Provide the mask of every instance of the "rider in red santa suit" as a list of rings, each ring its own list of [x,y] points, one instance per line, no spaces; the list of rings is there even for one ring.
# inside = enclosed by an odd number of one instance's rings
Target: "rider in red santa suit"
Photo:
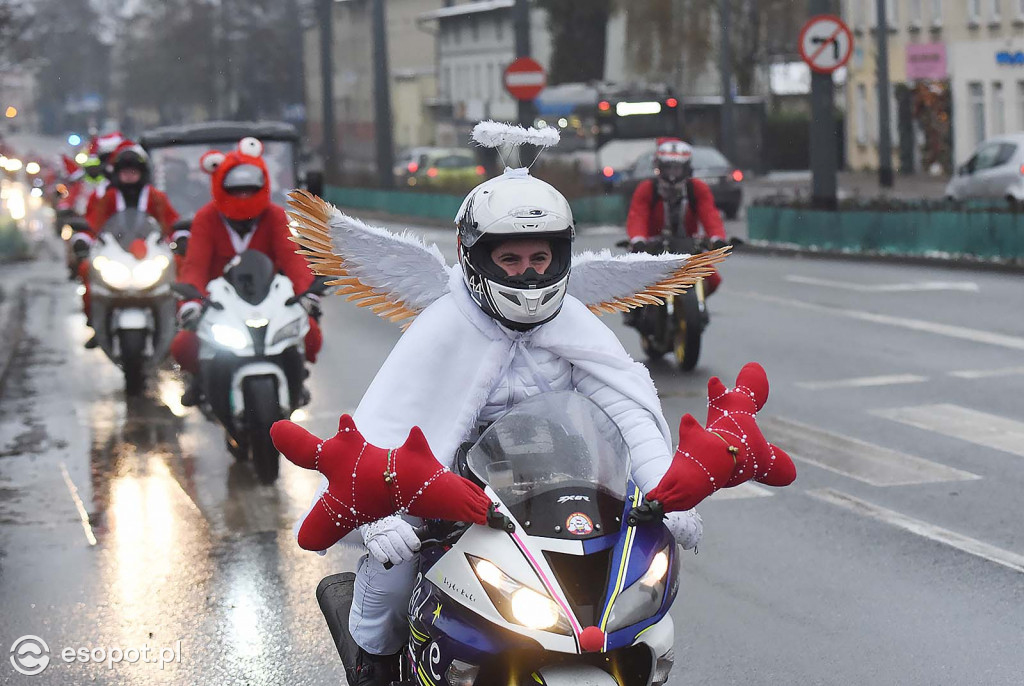
[[[82,231],[72,237],[72,246],[77,255],[88,255],[88,249],[108,220],[117,213],[130,209],[137,209],[150,215],[160,224],[166,237],[170,239],[173,225],[179,217],[166,195],[149,184],[150,170],[148,155],[143,148],[126,140],[111,156],[109,167],[110,183],[102,197],[96,200],[94,196],[90,198],[86,218],[92,229],[91,236]],[[85,287],[83,306],[88,318],[90,310],[89,260],[83,258],[79,265],[79,275]],[[86,344],[86,348],[94,348],[97,343],[94,335]]]
[[[646,242],[661,235],[666,226],[666,207],[672,204],[682,204],[683,227],[688,236],[698,236],[701,225],[714,248],[725,246],[726,242],[724,224],[716,207],[712,192],[704,181],[692,177],[692,147],[678,138],[659,138],[655,161],[655,177],[641,182],[634,191],[627,220],[627,231],[633,252],[644,252]],[[715,291],[722,281],[717,271],[705,280],[705,292],[708,296]]]
[[[271,203],[269,174],[262,156],[263,145],[256,138],[243,138],[236,149],[226,154],[216,151],[208,152],[201,160],[202,168],[212,175],[212,201],[197,211],[193,221],[186,254],[178,274],[178,280],[192,285],[205,295],[207,283],[223,275],[225,268],[234,257],[245,250],[256,250],[268,256],[278,270],[290,279],[297,294],[305,293],[299,301],[310,314],[310,329],[305,338],[306,361],[314,362],[322,345],[322,336],[317,320],[319,313],[319,297],[307,291],[315,279],[304,258],[296,253],[297,246],[289,238],[288,219],[282,207]],[[199,302],[189,301],[181,305],[178,315],[180,330],[172,343],[171,353],[183,370],[191,375],[182,399],[184,406],[194,406],[200,401],[200,388],[197,382],[199,342],[194,330],[203,311]]]

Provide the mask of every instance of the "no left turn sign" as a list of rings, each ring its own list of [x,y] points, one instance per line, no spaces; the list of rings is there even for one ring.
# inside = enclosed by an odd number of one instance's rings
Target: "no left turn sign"
[[[850,29],[839,17],[832,15],[820,15],[812,18],[804,25],[799,38],[799,48],[801,56],[811,69],[819,73],[829,74],[846,64],[852,54],[854,41]]]

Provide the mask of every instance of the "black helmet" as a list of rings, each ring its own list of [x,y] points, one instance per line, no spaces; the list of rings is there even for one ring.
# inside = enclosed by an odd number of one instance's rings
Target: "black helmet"
[[[119,172],[125,169],[138,169],[141,173],[140,181],[131,185],[140,187],[148,183],[150,174],[149,156],[141,146],[132,145],[115,153],[111,164],[111,176],[112,182],[116,187],[121,185],[118,178]]]

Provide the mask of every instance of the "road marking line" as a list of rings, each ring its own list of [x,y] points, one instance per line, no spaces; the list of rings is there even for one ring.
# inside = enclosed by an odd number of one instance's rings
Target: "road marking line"
[[[79,497],[77,488],[71,479],[68,471],[63,460],[60,464],[61,472],[65,483],[78,512],[86,539],[91,546],[97,545],[97,541],[92,530],[88,514],[80,497]]]
[[[899,513],[830,488],[807,492],[814,498],[896,527],[914,534],[1009,568],[1018,572],[1024,572],[1024,556],[992,545],[964,535]]]
[[[947,325],[928,321],[897,317],[835,307],[820,305],[799,300],[774,296],[753,292],[740,292],[739,295],[767,302],[796,307],[880,324],[893,326],[965,340],[1017,350],[1024,350],[1024,338],[952,325]]]
[[[928,381],[929,377],[909,374],[893,375],[855,378],[828,381],[796,382],[796,386],[810,390],[821,390],[839,388],[850,388],[882,386],[901,384],[919,383]]]
[[[710,496],[709,499],[716,501],[743,499],[752,498],[769,497],[775,495],[769,488],[755,484],[751,482],[745,482],[737,486],[730,488],[720,489]]]
[[[971,292],[979,292],[980,288],[976,282],[955,282],[933,281],[892,284],[869,284],[853,282],[838,281],[798,275],[788,275],[783,278],[789,282],[843,289],[858,292],[875,292],[879,293],[902,292],[960,291]]]
[[[765,434],[794,458],[874,486],[882,487],[980,479],[980,476],[928,460],[778,417],[764,416],[757,420]]]
[[[880,410],[872,410],[871,414],[968,442],[1024,457],[1024,423],[951,404],[936,404]]]
[[[983,370],[967,370],[947,372],[951,376],[966,379],[979,379],[1020,375],[1024,374],[1024,367],[1011,367],[1007,368]]]

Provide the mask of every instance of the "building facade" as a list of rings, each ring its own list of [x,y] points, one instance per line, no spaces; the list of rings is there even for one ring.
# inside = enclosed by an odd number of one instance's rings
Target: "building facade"
[[[894,153],[894,165],[897,170],[947,172],[968,159],[981,139],[1002,133],[1024,131],[1024,0],[886,0],[889,35],[889,51]],[[843,0],[843,14],[854,33],[856,44],[847,82],[847,160],[852,169],[878,169],[877,33],[876,0]]]

